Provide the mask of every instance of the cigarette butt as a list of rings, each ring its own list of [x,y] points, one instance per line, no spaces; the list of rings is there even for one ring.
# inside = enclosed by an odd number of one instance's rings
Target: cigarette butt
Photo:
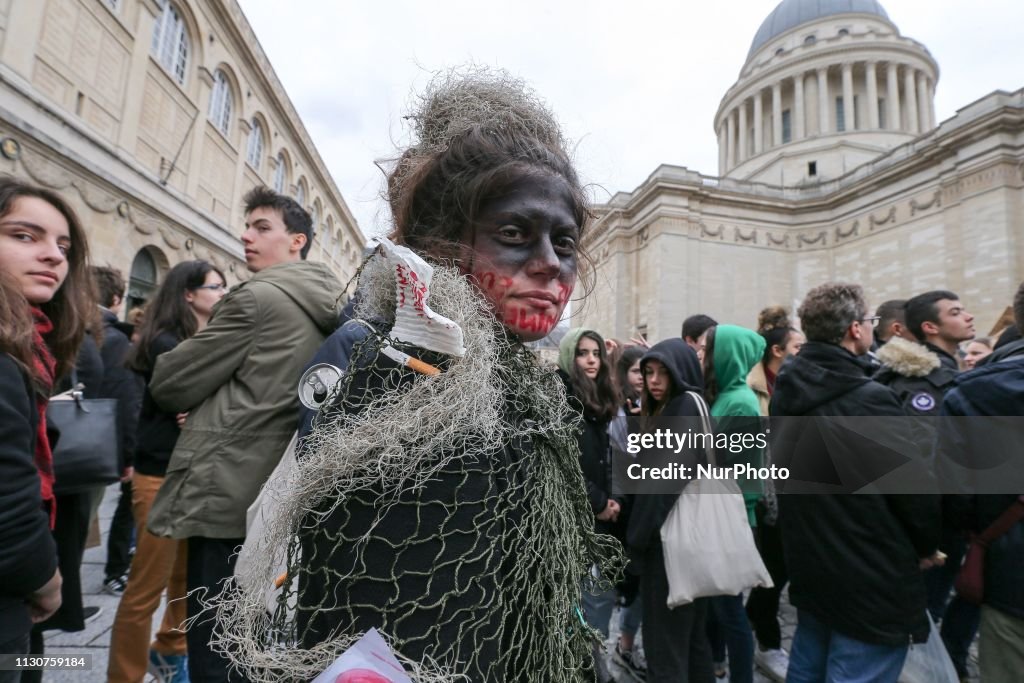
[[[413,357],[410,356],[406,364],[411,369],[422,374],[429,376],[438,376],[441,372],[438,368]]]
[[[287,572],[284,572],[277,577],[274,582],[274,588],[277,589],[282,587],[285,582],[287,578]]]

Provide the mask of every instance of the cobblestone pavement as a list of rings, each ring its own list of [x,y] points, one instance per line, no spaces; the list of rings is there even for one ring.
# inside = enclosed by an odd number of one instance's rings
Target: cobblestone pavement
[[[119,599],[102,593],[103,571],[106,556],[105,543],[107,530],[117,502],[120,488],[116,484],[109,487],[99,510],[100,526],[103,536],[103,542],[100,546],[86,550],[82,567],[82,582],[85,605],[102,607],[102,613],[81,632],[71,633],[52,631],[47,633],[46,644],[46,654],[92,654],[92,670],[79,672],[61,671],[46,672],[43,678],[46,683],[98,683],[106,680],[106,674],[111,630]],[[784,647],[788,652],[796,625],[796,611],[784,600],[780,610]],[[609,668],[613,675],[622,683],[627,683],[634,679],[612,662]],[[977,653],[976,646],[971,651],[972,683],[980,683],[977,674]],[[612,621],[611,650],[617,636],[618,619],[616,614]],[[754,683],[770,683],[771,679],[755,672]],[[161,611],[153,619],[154,628],[160,623]],[[147,677],[146,682],[152,683],[152,677]],[[718,679],[724,683],[728,679]]]

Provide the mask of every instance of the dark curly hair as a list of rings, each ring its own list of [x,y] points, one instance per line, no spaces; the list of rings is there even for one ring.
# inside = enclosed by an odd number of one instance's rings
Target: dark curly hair
[[[310,214],[292,198],[276,192],[266,186],[256,186],[243,196],[244,210],[246,214],[258,208],[268,208],[275,209],[281,212],[284,224],[288,233],[305,235],[306,241],[300,252],[301,258],[305,260],[312,246],[315,233]]]
[[[847,330],[853,322],[863,319],[867,313],[867,306],[861,285],[845,283],[826,283],[813,288],[808,292],[798,310],[798,314],[804,334],[809,341],[839,344],[843,339]]]

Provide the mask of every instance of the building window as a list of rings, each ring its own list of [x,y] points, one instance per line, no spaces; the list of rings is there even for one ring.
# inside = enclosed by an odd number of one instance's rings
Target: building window
[[[223,70],[217,69],[214,75],[214,81],[209,110],[209,119],[221,133],[227,136],[230,128],[230,122],[233,105],[233,98],[229,81]]]
[[[120,9],[120,0],[106,0],[106,3],[113,13],[118,13]]]
[[[812,176],[812,177],[817,175],[817,170],[816,161],[809,161],[808,164],[808,176]]]
[[[295,199],[298,204],[303,208],[305,203],[306,193],[304,181],[300,180],[297,184],[297,189]]]
[[[273,189],[278,193],[283,194],[286,180],[286,161],[283,153],[279,153],[276,158],[277,162],[273,182]]]
[[[783,144],[791,142],[792,138],[791,123],[791,109],[785,109],[782,113],[782,142]]]
[[[847,28],[840,28],[838,31],[838,35],[841,36],[848,36],[850,32]]]
[[[862,122],[862,118],[859,112],[859,96],[854,94],[853,99],[853,115],[854,119],[853,124],[851,130],[858,130],[863,127]]]
[[[807,36],[806,36],[803,41],[805,45],[814,45],[816,42],[816,37],[812,34]]]
[[[249,135],[247,153],[247,163],[251,166],[258,172],[260,168],[263,151],[263,129],[258,119],[254,118],[252,121],[252,127]]]
[[[162,66],[173,75],[179,84],[184,85],[189,53],[189,40],[186,25],[180,13],[169,0],[157,0],[161,13],[155,24],[151,47],[151,53]]]
[[[879,129],[887,129],[887,121],[886,117],[887,113],[884,98],[878,98],[878,113]]]
[[[137,252],[132,263],[129,278],[126,310],[144,305],[156,291],[158,284],[158,273],[156,263],[151,253],[145,248]]]
[[[842,96],[835,97],[835,110],[836,132],[844,132],[846,129],[845,114],[843,98]]]

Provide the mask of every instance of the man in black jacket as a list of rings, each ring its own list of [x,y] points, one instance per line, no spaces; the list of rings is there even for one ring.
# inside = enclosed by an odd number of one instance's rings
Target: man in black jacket
[[[984,592],[981,616],[980,666],[985,683],[1007,683],[1019,680],[1024,667],[1024,521],[1019,521],[990,544],[985,557]],[[1024,416],[1024,342],[1015,342],[990,355],[996,359],[957,378],[954,388],[947,393],[942,405],[942,415],[958,418],[992,416]],[[949,496],[943,501],[948,519],[978,533],[982,532],[1014,504],[1017,496],[1011,493],[993,493],[986,495]],[[981,420],[945,419],[940,422],[937,446],[938,450],[951,449],[950,460],[966,452],[962,445],[974,438],[986,439],[992,435],[989,426]],[[1017,325],[1024,330],[1024,282],[1016,292],[1013,309]],[[976,448],[979,454],[990,449]],[[940,468],[946,459],[939,457]],[[988,452],[984,455],[1004,455]]]
[[[137,375],[127,368],[125,361],[131,345],[128,336],[118,328],[117,310],[121,307],[126,289],[125,279],[119,270],[108,267],[92,267],[92,274],[96,287],[103,325],[103,340],[100,352],[103,361],[104,371],[100,392],[102,398],[118,399],[118,438],[121,445],[123,475],[120,496],[110,527],[104,585],[104,591],[118,597],[123,594],[131,557],[130,552],[134,522],[131,510],[131,466],[143,389]]]
[[[945,395],[953,386],[959,372],[956,356],[959,344],[974,337],[973,316],[964,308],[955,292],[936,290],[914,296],[904,304],[904,316],[908,338],[893,337],[876,355],[883,366],[874,378],[894,391],[912,421],[915,442],[925,456],[930,455],[934,441],[936,418]],[[942,623],[941,634],[958,674],[966,678],[968,653],[978,628],[979,614],[977,607],[957,598],[950,601],[949,596],[966,548],[966,537],[962,530],[943,525],[939,547],[948,557],[946,563],[925,573],[929,612],[934,620]]]
[[[798,625],[791,652],[787,682],[809,683],[827,680],[896,682],[912,640],[921,642],[928,637],[925,590],[919,566],[933,563],[939,534],[939,506],[936,497],[866,493],[803,495],[779,495],[779,521],[787,565],[790,570],[790,600],[798,610]],[[898,417],[904,414],[894,392],[871,380],[864,357],[872,343],[873,318],[869,318],[861,287],[831,282],[811,290],[798,311],[807,343],[780,371],[771,403],[773,453],[778,466],[792,466],[795,480],[801,471],[826,471],[831,464],[827,420],[807,421],[806,417],[860,416]],[[886,449],[903,454],[914,452],[908,434],[899,433],[899,425],[887,435]],[[854,457],[867,452],[854,449]]]

